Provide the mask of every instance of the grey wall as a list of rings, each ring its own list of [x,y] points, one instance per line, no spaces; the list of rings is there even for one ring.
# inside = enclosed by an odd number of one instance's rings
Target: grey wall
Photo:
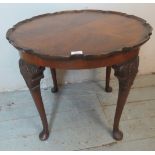
[[[1,54],[0,59],[0,91],[10,91],[24,89],[27,87],[19,72],[18,63],[19,56],[17,50],[12,47],[5,38],[6,30],[11,27],[16,23],[27,18],[37,15],[45,13],[59,11],[63,10],[84,9],[97,9],[110,10],[121,11],[127,13],[136,15],[141,17],[145,19],[155,28],[155,20],[154,16],[155,12],[155,4],[0,4],[0,34],[1,32],[0,39],[0,50]],[[71,83],[80,82],[88,80],[103,80],[105,76],[105,71],[104,67],[99,69],[91,70],[79,70],[75,71],[71,70],[70,71],[58,70],[58,79],[59,83]],[[150,41],[142,47],[140,54],[140,61],[139,74],[149,74],[155,71],[155,38],[154,33]],[[42,82],[42,87],[46,87],[51,85],[51,78],[50,73],[48,69],[46,69],[45,74],[45,78]]]

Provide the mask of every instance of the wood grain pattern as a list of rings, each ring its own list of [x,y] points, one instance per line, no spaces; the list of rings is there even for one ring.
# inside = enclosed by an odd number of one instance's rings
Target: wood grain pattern
[[[17,24],[7,32],[7,38],[10,42],[14,46],[21,51],[29,53],[32,53],[41,57],[53,59],[59,59],[88,58],[95,57],[93,56],[102,57],[117,53],[117,52],[129,50],[142,44],[148,40],[151,34],[152,30],[151,26],[144,20],[140,18],[135,16],[117,12],[96,10],[81,10],[77,11],[66,11],[58,12],[51,14],[46,14],[34,17],[30,19],[25,20]],[[71,56],[71,51],[76,51],[79,50],[83,50],[83,55]]]
[[[37,108],[42,122],[43,128],[43,129],[39,136],[40,140],[46,140],[49,136],[48,125],[47,120],[43,103],[41,95],[40,86],[40,82],[43,77],[44,77],[43,72],[45,68],[44,67],[40,67],[33,65],[31,65],[25,62],[24,60],[20,59],[19,61],[19,65],[20,71],[29,89],[34,101]]]
[[[139,59],[139,57],[135,57],[135,58],[123,64],[115,65],[113,66],[115,73],[115,75],[118,79],[119,83],[119,91],[117,103],[115,115],[114,120],[113,131],[113,135],[114,139],[118,140],[122,140],[123,136],[123,134],[120,130],[119,128],[119,124],[122,112],[125,104],[132,85],[137,73],[138,73]]]
[[[40,91],[40,81],[43,76],[43,71],[45,67],[50,67],[54,81],[55,91],[57,90],[56,73],[55,69],[85,69],[103,67],[107,66],[112,67],[115,71],[115,75],[118,79],[119,83],[119,92],[115,117],[114,119],[113,136],[116,140],[120,140],[123,138],[123,134],[119,129],[119,123],[124,106],[132,84],[138,71],[138,67],[139,61],[138,57],[140,46],[148,40],[149,40],[152,30],[151,26],[144,20],[138,17],[117,12],[96,10],[79,10],[77,11],[70,11],[58,12],[51,14],[47,14],[31,18],[16,24],[13,28],[9,29],[6,36],[10,43],[19,50],[20,58],[20,70],[29,88],[36,105],[42,121],[43,126],[43,130],[40,135],[40,140],[45,140],[49,137],[48,125],[44,108]],[[109,92],[110,73],[111,67],[107,71],[107,82],[106,87]],[[79,51],[83,50],[83,54],[71,55],[71,51]]]

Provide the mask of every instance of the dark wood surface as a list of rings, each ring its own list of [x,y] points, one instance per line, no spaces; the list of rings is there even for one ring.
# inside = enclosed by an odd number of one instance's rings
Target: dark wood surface
[[[13,28],[9,29],[6,36],[10,43],[19,50],[20,58],[19,65],[21,73],[30,91],[41,118],[43,129],[39,136],[41,140],[45,140],[49,137],[49,132],[47,120],[43,103],[40,90],[40,81],[43,77],[43,72],[46,67],[50,67],[54,86],[52,92],[57,92],[58,88],[56,76],[56,68],[65,69],[83,69],[103,67],[107,66],[106,75],[106,83],[105,90],[110,93],[112,89],[110,86],[110,78],[111,68],[113,68],[119,83],[119,91],[113,127],[113,138],[120,141],[123,137],[123,133],[119,128],[119,124],[122,112],[132,85],[138,71],[139,59],[139,52],[141,45],[149,39],[152,32],[151,26],[144,20],[138,17],[117,12],[94,10],[81,10],[79,11],[69,11],[47,14],[31,18],[16,24]],[[71,55],[71,51],[79,51],[83,51],[83,55]]]
[[[71,51],[83,51],[83,55],[80,57],[103,57],[109,55],[114,54],[118,52],[133,48],[142,44],[149,39],[152,29],[144,20],[138,17],[125,14],[117,12],[108,11],[92,10],[82,10],[78,11],[66,11],[38,16],[28,19],[17,24],[11,29],[7,32],[7,38],[14,46],[20,50],[28,53],[32,53],[41,57],[55,59],[65,59],[72,58]]]

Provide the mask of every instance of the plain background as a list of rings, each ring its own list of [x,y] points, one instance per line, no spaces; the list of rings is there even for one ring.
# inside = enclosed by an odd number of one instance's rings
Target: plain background
[[[133,14],[145,19],[150,23],[153,28],[155,27],[155,4],[114,4],[83,4],[55,4],[49,3],[51,4],[0,4],[0,18],[1,22],[0,23],[0,50],[1,54],[0,59],[0,92],[5,91],[11,91],[18,90],[27,89],[24,81],[20,74],[18,64],[19,57],[18,52],[12,45],[10,45],[6,39],[6,33],[8,29],[18,22],[27,18],[40,14],[52,12],[65,10],[84,9],[94,9],[109,10],[118,11],[130,14]],[[58,70],[57,76],[59,84],[69,83],[73,83],[91,80],[105,80],[105,68],[98,68],[100,69],[86,70],[72,70],[68,71],[62,70]],[[140,59],[139,74],[150,74],[155,73],[155,37],[154,32],[151,38],[146,44],[142,46],[140,53]],[[51,77],[49,69],[46,69],[45,73],[45,77],[42,81],[42,87],[48,87],[52,85]]]

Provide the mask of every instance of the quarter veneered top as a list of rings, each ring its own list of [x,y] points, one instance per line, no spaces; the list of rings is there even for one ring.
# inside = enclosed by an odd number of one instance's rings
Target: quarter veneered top
[[[41,57],[46,57],[56,59],[71,58],[71,51],[83,51],[83,57],[100,56],[106,56],[113,53],[122,52],[140,45],[147,41],[150,37],[152,30],[151,26],[144,20],[138,17],[117,12],[96,10],[77,10],[75,11],[67,11],[59,12],[51,14],[46,14],[22,21],[9,30],[7,34],[7,38],[15,47],[21,51],[32,53],[37,55]]]

